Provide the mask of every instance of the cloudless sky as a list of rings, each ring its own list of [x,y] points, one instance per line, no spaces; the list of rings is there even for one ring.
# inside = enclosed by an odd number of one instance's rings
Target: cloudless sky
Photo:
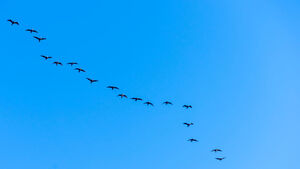
[[[225,169],[299,169],[298,157],[300,137],[299,112],[300,87],[299,74],[300,2],[295,0],[163,0],[140,1],[142,0],[112,1],[86,0],[82,1],[1,0],[0,5],[0,49],[1,69],[0,92],[0,168],[5,169],[180,169],[188,168]],[[155,107],[148,107],[140,102],[117,98],[118,93],[124,93],[131,97],[140,97],[153,103]],[[72,61],[78,62],[80,67],[85,69],[87,73],[77,73],[69,65],[55,66],[52,62],[57,60],[64,63]],[[35,28],[47,40],[40,43],[24,30],[28,28]],[[20,26],[12,26],[6,20],[11,18],[20,22]],[[117,85],[121,91],[112,91],[105,88],[109,85]],[[90,85],[86,77],[100,80],[97,84]],[[187,128],[183,126],[182,122],[195,122],[194,126]],[[225,151],[216,154],[209,151],[214,148],[220,148]],[[191,104],[194,109],[184,110],[182,104]],[[161,105],[166,99],[173,102],[173,106]],[[54,58],[46,61],[39,56],[43,54]],[[195,138],[200,141],[196,143],[186,142],[190,138]],[[224,161],[218,161],[213,158],[226,156]]]

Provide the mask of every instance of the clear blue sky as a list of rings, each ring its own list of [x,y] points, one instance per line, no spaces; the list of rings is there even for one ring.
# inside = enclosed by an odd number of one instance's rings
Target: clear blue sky
[[[299,112],[300,87],[299,74],[300,2],[295,0],[239,0],[151,0],[105,1],[89,0],[81,1],[1,0],[0,5],[0,47],[1,69],[0,94],[0,166],[4,169],[180,169],[188,168],[225,169],[299,169],[298,157],[300,137]],[[156,106],[150,107],[128,100],[122,100],[116,97],[117,92],[106,89],[106,85],[115,85],[130,97],[137,96],[153,102]],[[40,54],[49,55],[62,62],[75,61],[88,72],[79,74],[67,66],[58,67],[40,58]],[[33,28],[48,40],[39,43],[24,29]],[[217,146],[225,151],[219,155],[228,158],[221,162],[215,160],[216,155],[209,151]],[[6,20],[10,18],[19,21],[21,26],[11,26]],[[91,77],[99,80],[98,84],[91,85],[84,77]],[[171,100],[175,105],[167,107],[160,104],[165,100]],[[185,110],[181,107],[184,103],[193,105],[193,110]],[[195,126],[188,128],[183,127],[182,122],[194,122]],[[185,140],[191,137],[198,139],[198,143],[190,143]]]

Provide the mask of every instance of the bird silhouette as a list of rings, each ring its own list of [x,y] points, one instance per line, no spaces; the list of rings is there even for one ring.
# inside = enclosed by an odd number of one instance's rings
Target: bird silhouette
[[[60,65],[62,66],[63,64],[60,62],[56,61],[52,63],[57,65],[55,66]]]
[[[144,99],[134,97],[132,98],[130,98],[136,101],[142,101]]]
[[[189,109],[187,108],[192,108],[192,106],[190,105],[183,105],[184,108]]]
[[[218,157],[215,159],[221,161],[225,159],[225,157]]]
[[[45,60],[52,58],[51,56],[39,55],[44,58],[45,58]]]
[[[66,63],[72,66],[79,63],[75,62],[68,62],[70,63]]]
[[[198,140],[192,138],[187,141],[194,142],[198,142]]]
[[[27,29],[25,30],[31,33],[38,33],[36,30],[32,29]]]
[[[152,105],[150,106],[155,106],[150,102],[145,102],[144,104],[148,105],[146,106]]]
[[[188,127],[191,127],[189,126],[194,125],[194,123],[188,123],[184,122],[186,123],[182,123]]]
[[[98,80],[94,80],[89,78],[85,78],[90,81],[91,84],[95,82],[98,82]]]
[[[86,72],[86,71],[80,68],[76,68],[73,70],[78,70],[78,72]]]
[[[10,25],[15,25],[13,24],[19,25],[19,22],[11,20],[11,19],[6,20],[12,24]]]
[[[128,98],[125,94],[119,94],[118,96],[122,98],[124,98],[122,97]]]
[[[47,39],[42,37],[32,36],[40,42],[43,40],[45,40]]]
[[[170,102],[168,101],[164,101],[166,102],[163,102],[163,104],[168,105],[174,105]]]
[[[214,152],[222,152],[222,150],[220,149],[214,149],[210,151]]]
[[[107,88],[111,88],[112,90],[117,89],[118,90],[120,88],[113,86],[107,86]]]

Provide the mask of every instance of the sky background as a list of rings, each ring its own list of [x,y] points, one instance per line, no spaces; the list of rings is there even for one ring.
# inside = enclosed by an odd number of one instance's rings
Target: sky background
[[[88,0],[82,1],[0,0],[0,48],[1,68],[0,93],[0,165],[2,169],[180,169],[188,168],[225,169],[299,169],[298,159],[300,137],[299,112],[300,87],[299,74],[300,2],[295,0],[163,0],[145,0],[110,1]],[[52,62],[57,60],[63,62],[75,61],[88,72],[79,74],[69,66],[55,66]],[[118,93],[124,93],[131,97],[141,97],[154,103],[154,108],[129,100],[117,98]],[[29,32],[24,32],[28,28],[33,28],[40,32],[38,36],[47,37],[46,41],[38,43]],[[6,20],[10,18],[20,22],[20,26],[11,26]],[[109,85],[117,85],[121,91],[112,91],[105,88]],[[225,151],[219,154],[211,153],[210,149],[218,147]],[[97,84],[90,85],[86,77],[100,80]],[[173,101],[174,106],[165,106],[160,103],[166,100]],[[188,111],[182,108],[182,104],[191,104],[194,108]],[[182,122],[194,122],[195,126],[188,128],[183,126]],[[42,54],[52,56],[52,60],[46,61],[39,56]],[[219,162],[213,158],[224,155],[226,160]],[[185,140],[192,138],[198,139],[199,143],[190,143]]]

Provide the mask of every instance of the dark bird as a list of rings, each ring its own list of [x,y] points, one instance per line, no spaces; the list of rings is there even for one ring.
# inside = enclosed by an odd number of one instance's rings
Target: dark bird
[[[192,138],[187,141],[194,142],[198,142],[198,140]]]
[[[137,98],[133,97],[134,98],[130,98],[136,101],[140,101],[138,100],[142,101],[142,99],[141,98]]]
[[[56,61],[52,63],[57,65],[55,66],[60,65],[62,66],[63,64],[60,62]]]
[[[226,158],[224,157],[217,157],[216,159],[220,161],[224,160]]]
[[[12,24],[10,25],[14,25],[14,24],[18,25],[20,24],[16,21],[14,21],[10,19],[6,20]]]
[[[78,70],[78,72],[86,72],[86,71],[80,68],[76,68],[73,70]]]
[[[95,82],[98,82],[98,80],[94,80],[89,78],[85,78],[90,81],[91,84]]]
[[[32,29],[27,29],[25,30],[31,33],[38,33],[36,30]]]
[[[36,36],[33,37],[36,39],[40,42],[43,40],[46,40],[46,38],[42,38],[41,36],[41,38]]]
[[[70,63],[66,63],[72,66],[76,64],[79,64],[75,62],[68,62]]]
[[[222,150],[220,149],[213,149],[212,152],[222,152]]]
[[[148,105],[146,106],[152,105],[150,106],[155,106],[150,102],[145,102],[144,104]]]
[[[122,97],[128,98],[125,94],[119,94],[118,96],[122,98],[124,98]]]
[[[163,102],[163,104],[168,105],[172,105],[172,103],[168,101],[164,101],[166,102]]]
[[[111,88],[112,90],[117,89],[118,90],[120,88],[113,86],[107,86],[107,88]]]
[[[192,106],[190,105],[183,105],[184,108],[189,109],[187,108],[192,108]]]
[[[191,127],[189,126],[194,125],[194,123],[182,123],[188,127]]]
[[[51,56],[39,55],[44,58],[45,58],[45,60],[52,58]]]

